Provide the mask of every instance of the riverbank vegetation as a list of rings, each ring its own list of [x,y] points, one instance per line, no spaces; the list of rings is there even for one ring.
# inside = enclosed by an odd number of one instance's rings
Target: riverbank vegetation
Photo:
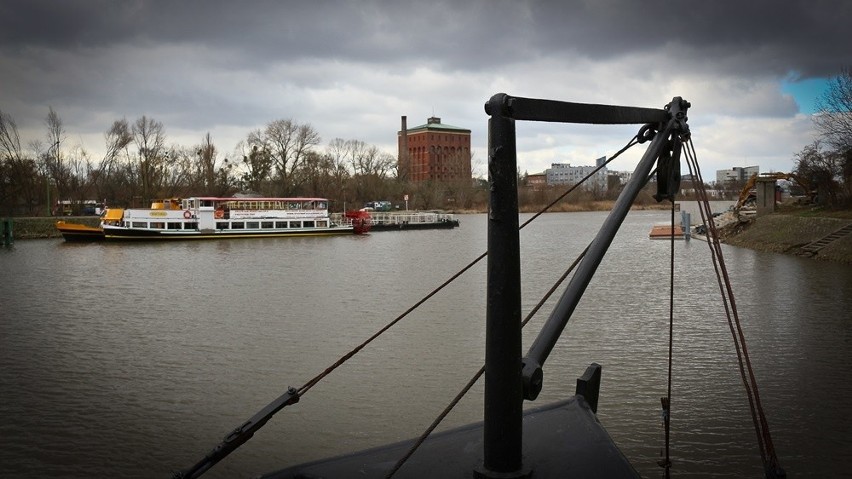
[[[142,207],[157,199],[193,196],[229,196],[239,193],[267,196],[313,196],[329,198],[333,212],[360,207],[367,201],[391,200],[396,208],[486,211],[489,187],[484,179],[468,179],[451,182],[410,182],[400,176],[395,156],[357,139],[334,138],[324,145],[319,132],[311,124],[289,119],[276,119],[251,132],[229,153],[222,152],[208,132],[196,145],[169,145],[164,124],[144,115],[132,122],[125,119],[115,120],[104,133],[104,155],[97,158],[81,147],[71,145],[60,114],[49,107],[43,138],[24,140],[20,136],[14,119],[0,110],[0,216],[42,216],[83,214],[87,201],[127,207]],[[820,99],[818,113],[813,117],[820,136],[793,158],[794,172],[813,186],[812,198],[824,211],[852,208],[852,72],[847,69],[834,79],[830,90]],[[620,186],[616,180],[605,191],[579,190],[552,207],[552,211],[574,211],[604,209],[605,202],[616,197]],[[522,211],[538,211],[563,193],[565,186],[529,186],[519,171],[519,204]],[[651,185],[635,202],[636,207],[656,208]]]
[[[97,159],[80,147],[67,148],[67,135],[61,117],[51,108],[45,120],[45,139],[31,141],[24,147],[13,118],[0,112],[0,216],[63,216],[96,213],[93,206],[145,207],[157,199],[196,196],[230,196],[238,193],[268,197],[303,196],[329,198],[332,211],[360,208],[366,201],[391,200],[394,209],[441,209],[451,211],[486,211],[488,199],[488,184],[483,178],[445,182],[410,182],[401,176],[395,157],[361,141],[336,138],[323,147],[319,133],[312,126],[287,119],[274,120],[261,129],[249,132],[230,155],[222,155],[209,133],[196,146],[167,145],[165,125],[144,115],[132,123],[124,119],[115,121],[104,134],[106,154]],[[576,211],[604,209],[600,202],[614,199],[621,189],[617,180],[607,189],[579,189],[553,207],[553,211]],[[558,198],[570,185],[526,185],[524,175],[518,174],[519,202],[522,211],[538,211]],[[654,203],[652,185],[635,202],[643,208]]]

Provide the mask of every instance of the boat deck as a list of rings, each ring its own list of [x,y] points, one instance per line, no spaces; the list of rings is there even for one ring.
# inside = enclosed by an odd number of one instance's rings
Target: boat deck
[[[569,399],[526,411],[523,418],[523,447],[524,467],[533,472],[530,477],[545,478],[586,477],[641,477],[618,449],[582,395],[576,395]],[[477,423],[430,436],[423,444],[395,474],[394,478],[471,478],[475,469],[482,464],[483,436],[483,423]],[[267,479],[326,478],[352,478],[354,473],[360,478],[385,478],[399,459],[403,457],[415,441],[409,440],[403,442],[297,466],[260,476]]]

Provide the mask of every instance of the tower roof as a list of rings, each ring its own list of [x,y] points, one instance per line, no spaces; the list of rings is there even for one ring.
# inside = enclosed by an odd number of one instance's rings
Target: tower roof
[[[425,124],[406,129],[408,133],[423,131],[449,131],[457,133],[470,133],[471,130],[441,123],[441,119],[437,117],[430,117]]]

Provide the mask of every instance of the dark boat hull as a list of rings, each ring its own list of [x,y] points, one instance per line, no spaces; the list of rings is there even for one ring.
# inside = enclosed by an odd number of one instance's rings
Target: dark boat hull
[[[61,233],[65,241],[72,242],[92,242],[101,241],[105,238],[103,230],[99,227],[94,227],[86,225],[74,223],[67,223],[63,221],[57,221],[56,226],[57,230]]]
[[[459,220],[447,220],[443,221],[424,223],[375,223],[371,224],[370,231],[390,231],[413,230],[446,229],[452,229],[460,226]]]
[[[618,449],[583,397],[578,395],[567,400],[526,411],[523,420],[523,447],[524,467],[530,470],[534,478],[597,477],[641,477]],[[430,436],[397,472],[394,478],[470,478],[482,462],[483,439],[482,422]],[[398,460],[404,456],[414,442],[410,440],[386,446],[292,467],[261,476],[268,479],[325,478],[385,478]]]
[[[171,232],[167,230],[147,230],[141,229],[107,228],[105,232],[105,240],[111,242],[177,240],[237,239],[242,238],[304,237],[313,236],[354,235],[355,231],[351,228],[330,228],[306,230],[277,231],[230,231],[226,232],[208,231],[185,231]]]

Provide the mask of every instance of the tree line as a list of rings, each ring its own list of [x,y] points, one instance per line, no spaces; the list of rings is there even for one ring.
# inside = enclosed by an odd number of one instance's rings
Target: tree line
[[[466,209],[483,207],[486,200],[485,186],[462,180],[452,183],[411,183],[400,177],[396,157],[360,140],[335,138],[323,147],[318,131],[309,124],[287,119],[278,119],[248,133],[231,154],[223,157],[209,132],[195,146],[168,145],[164,124],[144,115],[134,121],[117,120],[104,132],[104,157],[94,158],[80,146],[68,146],[67,133],[60,115],[51,106],[44,121],[45,137],[23,144],[14,119],[0,109],[0,216],[39,216],[56,213],[54,206],[60,200],[70,201],[77,215],[85,200],[105,201],[110,206],[142,207],[157,199],[194,196],[229,196],[240,193],[269,197],[305,196],[329,198],[333,211],[358,208],[368,201],[389,200],[399,206],[408,195],[408,206],[413,209]]]
[[[59,114],[50,107],[44,122],[45,136],[23,144],[14,119],[0,109],[0,216],[39,216],[54,213],[55,202],[63,199],[80,206],[86,200],[104,201],[111,206],[147,206],[152,200],[192,196],[230,196],[236,193],[247,193],[266,197],[309,196],[329,198],[333,211],[357,208],[367,201],[388,200],[398,206],[406,195],[411,209],[485,210],[488,195],[486,182],[465,179],[450,183],[439,182],[413,183],[402,177],[394,156],[360,140],[335,138],[323,146],[318,132],[309,124],[287,119],[278,119],[248,133],[229,156],[222,157],[209,132],[193,146],[168,145],[165,127],[161,122],[144,115],[133,122],[117,119],[104,133],[104,155],[95,159],[82,147],[69,145],[64,124]],[[811,184],[816,202],[829,207],[852,207],[852,70],[844,68],[839,75],[831,79],[829,89],[819,99],[813,120],[818,134],[814,142],[795,154],[793,172]],[[524,192],[522,187],[521,204],[530,208],[530,203],[546,204],[540,193]],[[525,180],[519,172],[519,186]]]

